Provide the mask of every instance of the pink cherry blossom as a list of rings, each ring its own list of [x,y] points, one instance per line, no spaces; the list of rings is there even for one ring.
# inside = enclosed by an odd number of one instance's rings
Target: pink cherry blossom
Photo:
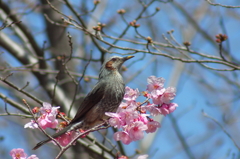
[[[161,98],[162,102],[167,104],[170,103],[170,100],[173,100],[176,95],[176,89],[173,87],[168,87],[162,95]]]
[[[154,90],[150,92],[150,98],[152,98],[156,99],[160,97],[162,94],[163,96],[163,94],[166,90],[167,89],[163,88],[159,90]]]
[[[136,101],[129,101],[125,102],[121,102],[120,106],[119,106],[117,111],[116,112],[118,113],[123,112],[127,110],[128,111],[135,111],[135,110],[138,106]]]
[[[162,114],[162,115],[166,115],[174,111],[178,105],[174,103],[170,103],[171,100],[173,100],[176,94],[176,89],[173,87],[164,88],[164,84],[165,80],[162,78],[158,78],[154,76],[150,76],[148,79],[147,91],[144,91],[143,94],[144,97],[152,99],[153,104],[149,101],[145,102],[141,104],[135,100],[139,95],[138,89],[133,89],[127,86],[125,90],[124,101],[120,105],[116,113],[107,112],[106,115],[110,117],[109,122],[111,126],[122,129],[114,134],[114,139],[117,141],[121,141],[125,144],[129,144],[130,142],[142,139],[144,135],[144,130],[147,133],[154,133],[157,129],[161,127],[160,123],[152,120],[149,116],[151,115],[154,116]],[[148,157],[147,155],[142,155],[137,159],[144,159]],[[150,115],[147,114],[149,111]]]
[[[136,120],[136,121],[140,121],[144,123],[145,124],[149,123],[148,122],[147,116],[150,116],[147,114],[139,114],[137,119]]]
[[[161,112],[159,108],[155,106],[157,105],[153,104],[149,104],[145,106],[143,106],[141,107],[143,111],[149,111],[152,116],[156,116],[161,114]]]
[[[58,119],[57,121],[56,117],[58,113],[58,109],[61,107],[52,107],[51,104],[44,102],[43,105],[44,106],[40,108],[39,111],[41,115],[37,120],[38,123],[40,127],[44,128],[42,129],[51,128],[56,128],[56,127],[58,123]],[[32,120],[30,120],[32,121],[24,125],[25,128],[30,128],[35,129],[33,128],[38,128],[38,126],[36,122]]]
[[[139,93],[138,89],[134,89],[136,90],[129,88],[131,87],[126,87],[125,90],[124,100],[128,101],[132,101],[136,100],[136,99],[139,95]]]
[[[134,122],[135,119],[138,118],[138,112],[136,110],[132,108],[128,108],[124,109],[120,108],[122,110],[116,113],[106,112],[105,114],[110,117],[113,117],[109,119],[109,121],[110,125],[116,127],[121,128],[123,126],[131,123]]]
[[[143,131],[148,129],[147,125],[146,125],[142,122],[140,121],[139,121],[132,123],[132,124],[128,131],[129,133],[130,138],[134,141],[142,139],[144,135]]]
[[[28,159],[39,159],[36,155],[32,155],[27,158]]]
[[[179,106],[175,103],[170,103],[168,104],[163,104],[159,107],[162,114],[166,116],[168,114],[172,113],[176,108],[177,107]]]
[[[117,141],[122,141],[123,143],[128,145],[131,141],[132,143],[132,141],[129,135],[126,131],[122,131],[114,133],[114,139]]]
[[[147,128],[146,132],[148,133],[152,133],[156,131],[158,127],[159,129],[160,127],[161,126],[159,122],[155,121],[151,121],[147,123],[148,130]]]
[[[151,97],[153,101],[154,104],[161,105],[161,104],[166,103],[166,104],[170,103],[170,100],[173,100],[176,94],[176,89],[173,87],[169,87],[166,89],[162,89],[160,92],[154,91],[151,93]]]
[[[121,103],[116,112],[117,113],[126,112],[124,113],[129,112],[131,112],[129,113],[134,112],[135,112],[137,108],[139,105],[136,101],[127,101],[125,102],[121,102]]]
[[[44,129],[49,128],[56,128],[57,124],[58,124],[58,120],[56,119],[56,115],[50,113],[48,114],[44,114],[38,118],[38,122],[40,126]]]
[[[147,159],[148,157],[148,155],[146,154],[142,155],[140,155],[136,158],[139,159]]]
[[[69,144],[79,133],[75,131],[72,131],[68,132],[56,138],[56,139],[59,143],[60,145],[65,146]]]
[[[120,128],[124,125],[125,122],[123,121],[120,114],[116,113],[106,112],[105,114],[110,117],[111,117],[109,120],[109,124],[114,127],[119,129]]]
[[[150,94],[150,98],[152,99],[153,103],[157,105],[161,105],[163,102],[162,98],[161,98],[164,93],[166,90],[164,87],[163,89],[159,90],[153,90]]]
[[[52,107],[50,103],[44,102],[43,103],[43,107],[41,107],[39,111],[42,113],[40,114],[51,114],[52,116],[56,116],[58,113],[58,109],[61,107],[57,106],[59,107]]]
[[[126,156],[121,156],[116,159],[130,159]]]
[[[124,123],[128,124],[132,124],[130,123],[134,122],[135,119],[138,118],[138,112],[134,109],[124,109],[126,110],[119,113],[121,117],[121,119],[122,119]]]
[[[12,149],[10,152],[10,156],[12,156],[12,159],[26,159],[27,155],[24,151],[23,149],[19,148],[15,149]]]
[[[30,122],[24,125],[24,128],[29,128],[33,129],[38,128],[38,127],[37,123],[33,120],[30,121]]]
[[[147,83],[148,81],[147,89],[150,93],[151,92],[154,90],[161,90],[162,89],[164,85],[165,79],[161,77],[159,78],[158,78],[154,76],[150,76],[149,78],[148,76]]]
[[[17,149],[13,149],[10,151],[10,155],[12,158],[13,159],[39,159],[36,155],[32,155],[28,157],[27,156],[27,155],[24,151],[24,149],[18,148]]]

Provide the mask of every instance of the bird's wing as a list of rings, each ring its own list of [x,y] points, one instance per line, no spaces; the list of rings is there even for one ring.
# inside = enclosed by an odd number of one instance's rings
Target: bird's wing
[[[101,100],[104,96],[104,92],[105,92],[106,85],[105,81],[102,80],[101,82],[98,82],[92,90],[93,91],[89,92],[87,96],[86,96],[81,104],[78,109],[77,113],[73,119],[72,119],[71,123],[74,123],[79,122],[83,119],[84,115],[86,115],[88,111],[101,101]]]

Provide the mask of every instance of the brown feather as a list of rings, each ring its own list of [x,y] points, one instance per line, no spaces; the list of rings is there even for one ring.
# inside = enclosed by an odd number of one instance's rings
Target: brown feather
[[[108,61],[105,66],[105,68],[110,70],[114,70],[115,68],[114,69],[112,65],[114,61]]]
[[[84,119],[84,118],[88,111],[92,109],[92,107],[96,106],[101,100],[103,98],[106,86],[106,84],[101,82],[100,86],[98,81],[98,83],[96,85],[85,98],[81,105],[80,105],[76,115],[75,116],[70,123],[71,125],[71,123],[75,123],[80,121]]]

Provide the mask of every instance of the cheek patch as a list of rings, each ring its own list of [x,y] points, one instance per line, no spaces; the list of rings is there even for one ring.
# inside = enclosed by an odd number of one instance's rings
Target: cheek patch
[[[105,68],[110,70],[114,70],[113,66],[111,65],[113,65],[113,61],[109,61],[105,64]]]

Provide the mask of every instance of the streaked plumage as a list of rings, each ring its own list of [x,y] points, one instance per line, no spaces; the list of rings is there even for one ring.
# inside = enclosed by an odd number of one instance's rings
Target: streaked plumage
[[[104,62],[100,70],[98,83],[93,88],[84,99],[77,112],[77,113],[67,127],[52,136],[54,138],[55,138],[65,133],[73,130],[80,129],[86,130],[91,128],[103,122],[103,120],[109,118],[105,114],[105,112],[115,112],[120,104],[123,98],[125,91],[125,85],[123,81],[122,77],[119,71],[123,63],[127,60],[133,57],[133,56],[122,57],[114,56]],[[39,143],[33,148],[34,150],[38,148],[44,144],[50,141],[52,139],[48,139]]]

